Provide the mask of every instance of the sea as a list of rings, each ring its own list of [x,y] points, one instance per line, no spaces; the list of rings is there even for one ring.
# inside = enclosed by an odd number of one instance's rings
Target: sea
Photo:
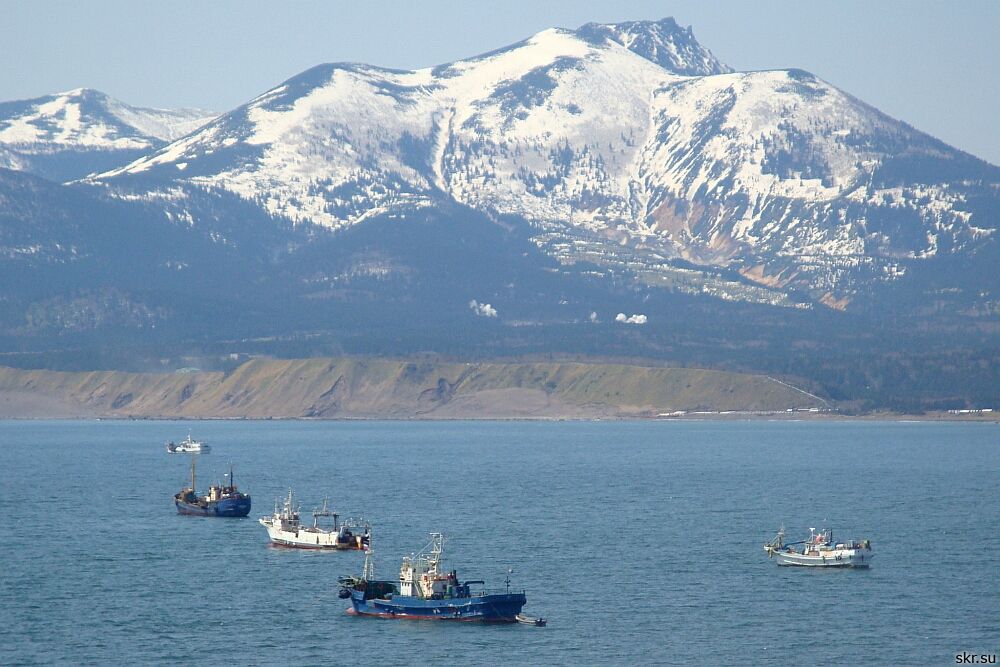
[[[125,421],[3,421],[0,425],[0,659],[2,665],[423,665],[732,665],[945,665],[964,653],[994,657],[1000,650],[1000,432],[998,424],[858,421],[680,421],[627,422]],[[336,578],[362,572],[360,552],[312,552],[270,547],[258,520],[291,488],[306,514],[326,498],[341,515],[371,520],[377,576],[395,579],[402,556],[422,549],[432,531],[445,533],[445,566],[461,577],[527,591],[526,613],[547,618],[547,627],[369,619],[347,616]],[[190,434],[213,447],[197,459],[199,491],[233,467],[236,485],[252,495],[253,511],[245,520],[178,516],[171,498],[189,479],[190,457],[166,453],[163,442]],[[871,570],[779,569],[761,548],[783,524],[790,540],[804,539],[812,528],[831,527],[837,539],[870,538],[875,556]]]

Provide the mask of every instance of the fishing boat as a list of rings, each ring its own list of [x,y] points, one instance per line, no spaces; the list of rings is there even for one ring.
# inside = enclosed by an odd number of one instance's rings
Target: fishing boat
[[[218,484],[210,486],[207,495],[201,496],[196,494],[195,457],[191,458],[191,485],[183,489],[174,496],[175,503],[178,513],[185,515],[221,517],[244,517],[248,515],[251,509],[251,497],[239,491],[235,485],[232,466],[228,475],[228,484],[222,485]]]
[[[790,543],[784,543],[785,532],[783,525],[774,538],[764,546],[765,552],[780,566],[792,566],[838,568],[869,568],[873,557],[870,540],[852,540],[841,542],[834,542],[832,529],[824,529],[816,530],[811,527],[809,539]]]
[[[212,450],[209,445],[201,441],[194,440],[189,432],[187,438],[179,443],[170,442],[166,443],[166,449],[168,453],[208,453]]]
[[[508,571],[505,590],[490,591],[483,588],[484,581],[460,581],[456,571],[444,572],[441,568],[444,539],[442,533],[430,533],[430,543],[422,550],[403,559],[398,582],[375,579],[371,548],[367,550],[362,577],[342,577],[339,581],[342,586],[339,597],[351,600],[352,607],[347,612],[352,615],[393,619],[414,619],[504,623],[514,623],[526,602],[525,592],[511,591]]]
[[[312,511],[313,521],[312,526],[303,526],[300,521],[300,513],[293,501],[292,491],[290,490],[281,510],[276,502],[273,514],[259,518],[259,523],[265,527],[273,544],[288,547],[310,549],[343,550],[359,550],[367,548],[370,542],[371,529],[369,524],[362,520],[348,519],[338,525],[339,514],[328,509],[328,500],[324,499],[322,508]],[[320,524],[320,519],[332,519],[331,528],[323,528]]]

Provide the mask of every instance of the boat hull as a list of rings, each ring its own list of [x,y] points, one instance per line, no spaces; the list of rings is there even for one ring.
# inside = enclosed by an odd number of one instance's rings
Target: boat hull
[[[775,552],[773,556],[778,566],[812,567],[827,568],[842,568],[865,569],[870,567],[874,555],[869,552],[865,552],[858,550],[842,550],[829,552],[823,555],[807,555],[799,553]]]
[[[338,533],[323,531],[314,531],[305,529],[294,532],[282,530],[271,526],[261,520],[261,524],[266,528],[272,544],[283,547],[319,550],[364,550],[364,541],[362,536],[358,535],[349,540],[340,541]]]
[[[464,598],[453,598],[436,600],[405,596],[395,596],[390,599],[364,599],[364,592],[352,591],[351,597],[352,607],[346,612],[352,615],[407,620],[432,620],[489,623],[515,623],[526,601],[525,593],[511,593],[489,594]]]
[[[242,498],[224,498],[220,500],[208,502],[204,504],[197,504],[185,502],[175,497],[175,505],[179,514],[193,516],[224,517],[245,517],[251,512],[251,498],[247,496]]]

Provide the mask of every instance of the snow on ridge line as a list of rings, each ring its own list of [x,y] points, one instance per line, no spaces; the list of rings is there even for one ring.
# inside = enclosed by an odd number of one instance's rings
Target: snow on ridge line
[[[515,46],[492,53],[454,62],[446,67],[447,76],[440,78],[435,75],[442,67],[411,71],[342,64],[335,67],[389,80],[396,85],[424,86],[433,85],[446,87],[446,92],[438,97],[446,98],[439,103],[435,113],[446,113],[446,107],[463,108],[466,112],[471,104],[463,100],[482,94],[487,87],[495,88],[502,82],[524,75],[559,58],[577,58],[594,57],[595,48],[599,51],[606,50],[607,46],[596,46],[580,36],[579,31],[552,28],[539,32]],[[125,173],[143,171],[153,165],[179,159],[187,160],[192,156],[184,154],[178,147],[168,146],[152,159],[144,158],[121,169],[97,176],[115,176]],[[264,131],[258,125],[250,143],[265,144],[280,138],[272,131]],[[287,83],[264,93],[246,106],[256,108],[268,99],[281,95]],[[254,109],[255,116],[265,115]],[[628,49],[611,40],[619,48]],[[643,57],[630,51],[637,58]]]
[[[734,72],[733,68],[721,62],[713,53],[698,42],[690,26],[683,28],[671,16],[657,21],[630,21],[610,24],[588,23],[577,29],[576,33],[587,39],[604,39],[616,42],[644,58],[653,62],[673,73],[685,76],[704,76]]]
[[[297,127],[297,123],[310,117],[304,111],[305,107],[320,108],[319,99],[326,103],[344,102],[345,92],[336,90],[336,84],[354,84],[362,80],[372,80],[406,88],[410,94],[429,99],[428,110],[432,114],[443,114],[450,108],[470,108],[476,95],[485,94],[502,82],[527,73],[543,64],[564,56],[583,57],[592,53],[593,48],[570,31],[549,28],[524,41],[519,48],[452,63],[450,72],[442,78],[435,75],[436,68],[408,71],[344,64],[318,65],[261,94],[248,103],[216,119],[221,121],[227,118],[244,117],[250,126],[243,140],[256,145],[273,143]],[[144,171],[155,165],[193,157],[186,152],[200,143],[210,146],[212,136],[218,134],[215,123],[194,136],[182,138],[184,145],[171,144],[122,168],[97,175],[97,179]],[[275,112],[268,110],[266,105],[288,93],[292,82],[329,69],[329,79],[315,82],[288,107]],[[281,112],[298,118],[280,120]]]
[[[214,117],[212,113],[197,109],[150,109],[128,105],[94,89],[78,88],[72,90],[36,98],[7,103],[3,106],[16,109],[6,117],[0,117],[0,144],[15,145],[48,144],[70,147],[120,149],[133,149],[151,148],[162,141],[171,141],[195,129]]]

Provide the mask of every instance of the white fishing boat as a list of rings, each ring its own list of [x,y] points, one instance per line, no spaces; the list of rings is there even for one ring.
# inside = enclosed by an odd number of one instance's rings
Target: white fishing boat
[[[187,438],[179,443],[175,443],[171,441],[166,444],[166,449],[168,453],[208,453],[211,449],[208,444],[198,440],[194,440],[189,432]]]
[[[348,519],[338,524],[339,514],[328,509],[328,501],[324,500],[322,508],[312,511],[313,521],[312,526],[302,526],[299,509],[294,505],[292,491],[290,490],[280,510],[276,500],[273,514],[259,518],[259,523],[265,527],[273,544],[282,546],[309,549],[348,550],[363,550],[370,544],[370,524],[362,520]],[[329,528],[325,528],[320,525],[320,519],[333,519]]]
[[[785,532],[783,526],[771,542],[764,545],[765,552],[780,566],[824,567],[829,568],[869,568],[874,555],[871,548],[870,540],[852,540],[841,542],[834,542],[832,529],[817,530],[810,528],[810,538],[798,542],[784,543]]]

